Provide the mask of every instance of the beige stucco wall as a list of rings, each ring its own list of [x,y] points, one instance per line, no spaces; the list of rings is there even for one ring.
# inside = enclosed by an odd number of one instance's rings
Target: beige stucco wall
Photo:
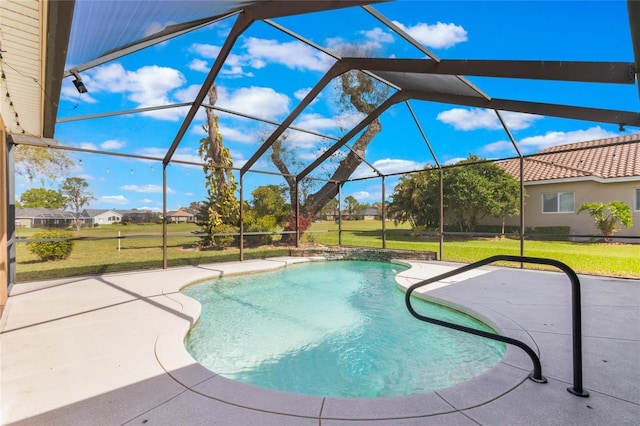
[[[570,226],[572,234],[579,235],[598,235],[591,216],[586,211],[579,214],[574,213],[542,213],[542,193],[575,192],[575,212],[583,203],[594,202],[607,202],[617,200],[623,201],[633,209],[635,204],[634,194],[636,189],[640,189],[640,177],[638,180],[606,183],[601,183],[590,180],[543,184],[536,185],[532,184],[525,185],[527,196],[525,200],[525,227],[552,226]],[[615,235],[622,236],[640,236],[640,211],[633,211],[633,227],[623,229]],[[492,218],[486,218],[482,222],[486,224],[500,224],[499,220]],[[514,217],[507,220],[508,225],[519,225],[519,217]],[[640,240],[629,240],[625,242],[633,242],[640,243]]]

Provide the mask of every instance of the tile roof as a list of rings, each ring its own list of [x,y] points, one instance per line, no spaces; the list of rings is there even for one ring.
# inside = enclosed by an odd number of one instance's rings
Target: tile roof
[[[524,159],[524,182],[583,177],[592,177],[604,179],[630,177],[640,177],[640,134],[561,145],[548,148]],[[514,176],[519,179],[519,158],[496,163]]]

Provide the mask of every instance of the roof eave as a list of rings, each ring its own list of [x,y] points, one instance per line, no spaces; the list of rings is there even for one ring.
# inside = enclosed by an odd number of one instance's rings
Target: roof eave
[[[554,184],[568,183],[589,181],[593,181],[598,183],[607,184],[625,182],[640,182],[640,176],[633,176],[619,177],[605,178],[597,176],[582,176],[578,177],[562,178],[549,179],[533,181],[525,181],[523,185],[528,186]]]
[[[53,138],[54,134],[63,76],[70,35],[75,0],[68,1],[47,1],[48,8],[45,26],[46,34],[44,52],[44,89],[45,95],[43,99],[43,120],[42,137],[47,138]]]

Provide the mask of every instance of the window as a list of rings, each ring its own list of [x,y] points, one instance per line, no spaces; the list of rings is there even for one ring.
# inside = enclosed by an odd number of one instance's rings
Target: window
[[[634,210],[636,211],[640,211],[640,188],[636,188],[635,191],[635,202],[634,206],[635,206]]]
[[[543,213],[572,213],[575,211],[574,202],[574,192],[559,192],[557,193],[546,193],[542,195]]]

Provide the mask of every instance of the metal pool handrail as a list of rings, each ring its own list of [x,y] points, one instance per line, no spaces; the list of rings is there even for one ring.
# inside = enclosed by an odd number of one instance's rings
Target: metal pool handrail
[[[572,387],[566,388],[570,393],[582,397],[589,397],[589,392],[583,389],[582,378],[582,348],[580,288],[579,278],[576,273],[567,265],[559,261],[552,259],[521,256],[503,255],[496,255],[419,282],[409,287],[405,295],[405,303],[410,313],[416,318],[422,321],[487,338],[516,346],[524,350],[530,357],[533,363],[534,371],[527,376],[532,380],[539,383],[546,383],[547,379],[543,376],[539,357],[528,345],[516,339],[455,324],[421,315],[415,311],[411,303],[411,295],[416,289],[427,285],[497,261],[510,261],[524,263],[540,264],[554,266],[560,269],[569,277],[572,287],[572,323],[573,345],[573,370],[574,382]]]

